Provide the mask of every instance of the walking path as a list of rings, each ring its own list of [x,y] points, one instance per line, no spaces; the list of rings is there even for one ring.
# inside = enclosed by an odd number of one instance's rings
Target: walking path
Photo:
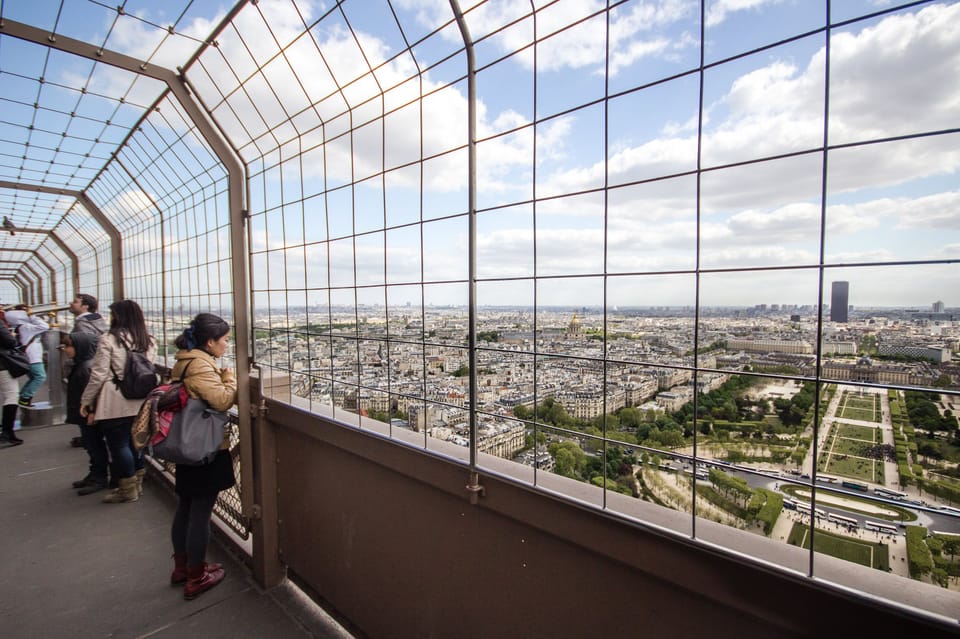
[[[172,566],[169,531],[175,505],[172,491],[156,477],[148,476],[140,501],[126,504],[102,504],[102,492],[80,498],[69,485],[88,471],[85,451],[68,446],[76,427],[61,426],[23,428],[24,445],[0,450],[0,562],[4,577],[0,582],[0,635],[5,639],[29,639],[49,637],[135,639],[193,637],[233,639],[238,637],[277,638],[350,638],[333,621],[289,582],[265,591],[253,581],[246,566],[220,544],[211,542],[207,560],[224,563],[227,577],[220,585],[192,601],[183,601],[182,589],[168,585]]]

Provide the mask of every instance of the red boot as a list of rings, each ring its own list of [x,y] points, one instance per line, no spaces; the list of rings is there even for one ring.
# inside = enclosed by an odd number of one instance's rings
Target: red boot
[[[184,588],[184,599],[191,600],[220,583],[225,576],[222,567],[218,564],[211,564],[203,563],[198,565],[187,566],[187,581]]]
[[[175,559],[175,568],[171,575],[170,580],[171,585],[177,586],[185,584],[188,578],[187,569],[187,553],[175,553],[171,556]],[[218,563],[207,563],[207,571],[209,572],[222,569],[222,565]]]

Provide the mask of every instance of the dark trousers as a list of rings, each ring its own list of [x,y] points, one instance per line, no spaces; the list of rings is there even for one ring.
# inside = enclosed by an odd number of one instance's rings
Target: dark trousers
[[[210,521],[217,498],[217,493],[211,495],[187,496],[180,495],[171,531],[172,542],[175,553],[186,553],[188,566],[195,566],[204,562],[210,534]]]
[[[90,472],[96,479],[106,481],[108,474],[109,454],[102,430],[98,424],[86,425],[80,427],[84,446],[88,454],[89,460],[89,468]]]

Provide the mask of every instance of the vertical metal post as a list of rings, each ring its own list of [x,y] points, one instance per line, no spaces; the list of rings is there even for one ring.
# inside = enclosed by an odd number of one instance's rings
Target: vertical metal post
[[[69,292],[69,295],[74,296],[80,292],[79,273],[79,260],[77,256],[62,239],[57,236],[55,232],[51,231],[49,236],[63,253],[69,257],[71,263],[72,275],[70,279],[72,291]]]
[[[471,495],[471,502],[476,503],[477,496],[482,494],[477,469],[477,425],[476,420],[477,380],[478,370],[477,366],[476,313],[476,116],[476,70],[473,43],[458,0],[449,0],[464,42],[467,64],[468,94],[468,217],[469,221],[468,240],[468,298],[469,326],[468,330],[469,386],[469,428],[470,434],[469,457],[470,478],[467,488]]]

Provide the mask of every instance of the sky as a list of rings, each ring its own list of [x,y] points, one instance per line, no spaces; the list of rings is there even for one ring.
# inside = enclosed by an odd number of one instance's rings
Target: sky
[[[825,3],[802,0],[718,0],[706,2],[702,87],[699,2],[684,0],[627,1],[606,15],[599,0],[539,3],[535,22],[528,2],[462,2],[477,58],[477,291],[479,304],[624,306],[797,304],[816,305],[821,278],[827,302],[831,280],[849,280],[853,306],[960,306],[957,265],[927,263],[960,258],[960,133],[932,134],[960,128],[960,2],[937,2],[887,12],[902,2],[834,0],[829,44],[823,31]],[[264,0],[245,9],[187,75],[250,167],[254,289],[310,289],[289,298],[322,302],[331,286],[337,299],[351,300],[354,284],[361,302],[466,304],[467,243],[467,96],[461,38],[446,0],[403,0],[342,3]],[[176,67],[197,43],[185,37],[159,42],[143,21],[126,20],[112,27],[110,47]],[[198,1],[177,30],[203,38],[228,7]],[[158,25],[173,20],[163,2],[141,2],[133,9]],[[103,73],[103,85],[130,80]]]

